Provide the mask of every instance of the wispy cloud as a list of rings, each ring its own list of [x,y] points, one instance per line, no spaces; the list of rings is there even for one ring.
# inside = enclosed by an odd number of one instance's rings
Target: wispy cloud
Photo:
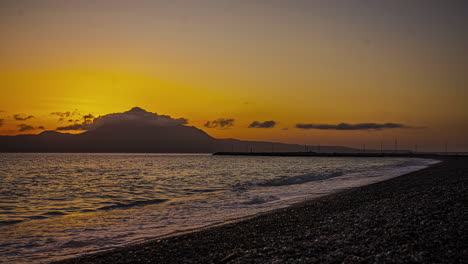
[[[261,122],[257,121],[253,121],[248,127],[249,128],[273,128],[276,124],[276,122],[272,120],[268,121]]]
[[[0,119],[0,127],[3,126],[4,122],[4,119]]]
[[[83,115],[76,110],[72,112],[71,111],[59,112],[60,111],[49,113],[52,115],[54,115],[59,117],[59,121],[63,121],[68,118],[77,117]]]
[[[211,121],[207,121],[204,125],[205,127],[210,128],[223,128],[221,129],[229,128],[233,126],[234,126],[235,119],[229,118],[227,119],[223,118],[219,118],[219,119]]]
[[[78,119],[74,120],[69,118],[68,122],[75,122],[74,124],[66,126],[57,127],[56,130],[68,131],[71,130],[88,130],[92,127],[93,122],[96,117],[90,113],[86,115],[82,116],[82,120]],[[62,119],[69,116],[74,114],[69,114],[69,112],[66,112],[61,114],[64,116],[60,118]]]
[[[36,129],[33,126],[25,124],[19,124],[18,127],[19,127],[18,131],[21,132],[32,130]]]
[[[73,113],[68,111],[69,112],[52,112],[51,115],[56,115],[63,118],[67,117],[71,117],[69,116],[73,115]]]
[[[96,117],[90,113],[88,115],[84,115],[83,118],[84,119],[86,120],[95,119]]]
[[[84,123],[77,123],[67,126],[57,127],[56,130],[64,131],[77,130],[88,130],[90,126],[90,123],[86,123],[82,122]]]
[[[19,129],[18,130],[19,132],[23,132],[33,130],[45,130],[45,127],[44,126],[40,126],[36,127],[26,124],[19,124],[18,127]]]
[[[308,124],[300,123],[296,124],[296,128],[303,129],[308,129],[331,130],[381,130],[385,129],[406,128],[416,128],[402,124],[396,123],[381,123],[383,124],[375,123],[368,123],[350,124],[346,123],[334,124]]]
[[[35,117],[31,115],[27,116],[24,116],[24,117],[19,114],[15,114],[13,117],[15,120],[20,121],[25,121],[29,119],[33,118]]]

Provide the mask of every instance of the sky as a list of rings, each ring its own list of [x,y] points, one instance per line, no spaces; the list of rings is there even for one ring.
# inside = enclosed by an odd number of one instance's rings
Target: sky
[[[41,1],[3,0],[0,6],[0,135],[29,134],[92,122],[93,118],[113,113],[122,113],[137,106],[147,111],[187,121],[187,125],[196,126],[216,138],[232,138],[316,145],[340,145],[354,147],[380,148],[380,142],[391,149],[396,139],[402,148],[413,149],[416,143],[420,151],[442,151],[447,143],[450,151],[468,151],[468,18],[468,2],[463,0],[387,0],[313,0],[233,0],[75,1]],[[84,130],[59,130],[63,132],[78,133]]]

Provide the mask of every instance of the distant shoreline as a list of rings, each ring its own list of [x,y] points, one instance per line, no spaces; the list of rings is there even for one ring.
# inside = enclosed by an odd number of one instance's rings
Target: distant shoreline
[[[326,263],[347,261],[422,262],[462,262],[466,255],[467,229],[459,223],[463,223],[463,204],[466,204],[466,188],[468,181],[468,157],[460,156],[437,156],[442,162],[421,170],[380,182],[312,199],[292,206],[220,225],[162,238],[105,252],[68,259],[57,263],[182,263],[199,262],[203,263],[281,262],[292,262],[297,261]]]
[[[212,155],[227,156],[274,156],[297,157],[399,157],[422,158],[436,159],[445,158],[456,157],[461,156],[465,156],[468,154],[445,154],[423,153],[378,153],[374,152],[364,153],[335,153],[337,152],[329,153],[305,152],[217,152]]]

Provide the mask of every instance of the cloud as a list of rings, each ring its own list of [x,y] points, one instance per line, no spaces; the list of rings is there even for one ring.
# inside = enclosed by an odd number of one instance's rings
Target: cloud
[[[76,110],[72,111],[74,112],[69,111],[63,112],[53,112],[49,114],[54,115],[55,115],[59,117],[59,121],[63,121],[67,119],[71,118],[75,116],[79,116],[83,114],[81,114]]]
[[[138,107],[135,107],[130,110],[122,113],[114,113],[96,117],[92,114],[84,115],[82,123],[76,123],[72,125],[57,128],[56,130],[93,130],[99,127],[110,125],[129,126],[147,126],[164,127],[182,125],[187,124],[188,120],[184,118],[175,119],[167,115],[159,115],[156,113],[149,112]]]
[[[25,121],[29,119],[33,118],[35,117],[31,115],[23,117],[19,114],[15,114],[13,117],[15,120],[20,121]]]
[[[403,124],[393,123],[385,123],[381,124],[375,123],[363,123],[355,124],[341,123],[336,125],[332,124],[296,124],[296,128],[303,129],[308,129],[331,130],[380,130],[384,129],[403,128],[414,128]]]
[[[273,128],[276,124],[276,122],[272,120],[270,121],[266,121],[262,122],[256,121],[252,122],[248,127],[249,128]]]
[[[69,119],[67,120],[69,123],[74,122],[76,123],[67,126],[57,127],[56,130],[61,130],[65,131],[72,130],[90,130],[93,123],[93,121],[96,117],[90,113],[88,115],[84,115],[83,114],[82,119]],[[75,111],[76,112],[58,112],[50,113],[56,115],[60,116],[62,117],[58,120],[60,121],[64,120],[64,118],[70,117],[76,115],[81,115]]]
[[[96,118],[95,117],[95,116],[91,114],[87,114],[89,115],[85,115],[84,114],[83,119],[87,120]]]
[[[0,127],[3,126],[4,122],[4,119],[0,119]]]
[[[207,121],[204,125],[205,127],[210,128],[221,128],[223,129],[232,127],[234,124],[235,119],[230,118],[230,119],[219,118],[219,119],[212,121]]]
[[[56,130],[61,130],[65,131],[72,130],[90,130],[93,123],[93,121],[96,117],[92,114],[90,113],[82,116],[82,119],[70,119],[66,120],[70,123],[75,122],[74,124],[66,126],[58,127],[57,126]],[[56,112],[50,113],[56,115],[60,116],[62,117],[58,120],[61,121],[65,119],[63,118],[71,117],[75,115],[80,115],[79,113],[75,111],[76,112]]]
[[[33,130],[39,129],[41,130],[45,130],[45,127],[43,126],[34,127],[30,125],[24,124],[19,124],[18,127],[19,127],[18,131],[21,132]]]
[[[88,130],[89,128],[89,124],[83,123],[75,123],[75,124],[67,126],[57,127],[56,130],[66,131],[73,130]]]
[[[19,127],[18,131],[21,132],[32,130],[36,129],[33,126],[25,124],[19,124],[18,127]]]
[[[78,119],[74,120],[73,119],[69,119],[66,121],[70,122],[68,123],[75,122],[74,124],[66,126],[64,126],[56,128],[56,130],[62,130],[66,131],[71,130],[88,130],[92,129],[93,121],[96,117],[90,113],[90,114],[82,116],[82,120]],[[64,118],[65,116],[66,118],[69,112],[65,112]],[[64,120],[61,117],[59,121],[60,121]],[[70,114],[73,115],[73,114],[74,113]],[[82,121],[81,122],[81,123],[78,122]]]
[[[56,115],[62,118],[69,117],[74,114],[74,113],[67,111],[69,112],[52,112],[51,115]]]

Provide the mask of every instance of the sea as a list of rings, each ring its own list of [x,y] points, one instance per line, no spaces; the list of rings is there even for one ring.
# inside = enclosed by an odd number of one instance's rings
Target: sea
[[[0,153],[0,263],[44,263],[112,249],[131,244],[251,216],[338,191],[381,181],[424,168],[437,162],[433,160],[408,158],[301,157],[217,156],[206,154],[90,154]]]

